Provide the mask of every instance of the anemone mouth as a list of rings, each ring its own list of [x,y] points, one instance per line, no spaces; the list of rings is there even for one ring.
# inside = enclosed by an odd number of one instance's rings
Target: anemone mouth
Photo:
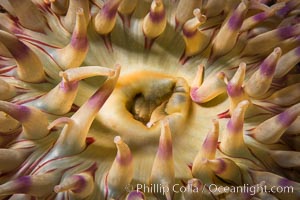
[[[143,93],[140,93],[136,94],[132,101],[127,104],[128,105],[128,109],[135,119],[141,122],[145,125],[147,125],[149,122],[151,118],[151,116],[155,108],[156,108],[164,102],[170,95],[171,94],[166,94],[166,96],[160,97],[155,101],[155,99],[149,98],[144,96]]]
[[[105,126],[121,134],[124,140],[125,141],[135,146],[140,146],[147,141],[150,143],[156,144],[160,134],[160,129],[159,122],[167,117],[170,121],[171,127],[174,133],[180,131],[179,126],[183,124],[187,119],[190,106],[189,90],[188,85],[185,79],[150,71],[140,71],[121,76],[112,94],[99,113],[97,119]],[[176,126],[179,131],[174,131]]]
[[[168,101],[172,94],[175,84],[174,80],[169,77],[164,77],[161,73],[161,75],[157,74],[144,72],[145,73],[140,73],[133,75],[129,77],[122,77],[125,79],[129,79],[135,83],[130,85],[125,84],[125,87],[120,88],[123,92],[128,98],[127,102],[125,102],[127,110],[133,115],[133,118],[141,122],[145,125],[150,122],[151,117],[155,109],[160,106],[161,110],[156,112],[160,112],[164,113],[164,106]],[[138,84],[140,88],[135,88]],[[133,78],[133,76],[136,77],[138,78]],[[122,80],[119,81],[122,82]]]

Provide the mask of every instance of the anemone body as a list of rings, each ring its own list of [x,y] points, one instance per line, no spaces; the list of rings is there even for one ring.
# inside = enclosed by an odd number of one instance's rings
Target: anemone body
[[[296,0],[279,1],[259,0],[225,0],[152,0],[129,1],[125,0],[17,0],[0,1],[0,199],[87,199],[91,200],[108,199],[165,199],[170,200],[229,199],[300,199],[300,125],[300,82],[299,65],[300,57],[299,36],[300,30],[299,15],[300,3]]]

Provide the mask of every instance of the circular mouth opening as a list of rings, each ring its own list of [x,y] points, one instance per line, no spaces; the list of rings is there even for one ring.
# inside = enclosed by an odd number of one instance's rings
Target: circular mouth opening
[[[141,146],[154,142],[156,143],[161,131],[160,121],[168,118],[170,125],[170,127],[174,132],[179,130],[185,122],[190,105],[189,91],[189,87],[185,79],[178,77],[173,77],[155,72],[142,71],[127,75],[120,78],[114,91],[106,103],[105,103],[100,112],[98,118],[104,126],[106,126],[123,137],[128,144]]]
[[[123,93],[127,96],[127,100],[125,104],[127,110],[132,116],[136,120],[149,127],[149,123],[153,121],[157,121],[164,116],[168,115],[165,110],[167,104],[169,100],[174,92],[174,89],[176,84],[176,80],[172,78],[166,77],[161,77],[157,75],[152,74],[148,74],[148,78],[140,79],[136,77],[135,84],[129,86],[123,89]]]
[[[145,125],[149,124],[150,120],[151,122],[151,118],[155,117],[153,114],[161,113],[162,115],[166,115],[164,109],[167,103],[173,92],[172,91],[174,87],[174,84],[172,88],[166,88],[164,92],[166,93],[159,94],[153,93],[153,95],[146,95],[142,93],[137,93],[130,102],[128,102],[127,108],[128,110],[132,115],[134,119],[141,122]]]

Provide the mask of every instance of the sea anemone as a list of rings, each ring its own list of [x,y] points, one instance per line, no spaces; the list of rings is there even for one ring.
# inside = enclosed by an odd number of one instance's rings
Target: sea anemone
[[[123,199],[131,200],[152,199],[183,200],[238,199],[279,199],[300,200],[300,79],[299,69],[300,53],[300,25],[299,20],[300,0],[292,0],[111,0],[0,0],[0,199],[13,200],[88,199],[92,200]]]

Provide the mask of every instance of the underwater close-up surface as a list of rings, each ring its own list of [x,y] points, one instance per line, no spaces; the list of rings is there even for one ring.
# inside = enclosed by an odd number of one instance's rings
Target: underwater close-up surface
[[[295,0],[0,0],[0,200],[152,200],[300,200],[300,0]]]

